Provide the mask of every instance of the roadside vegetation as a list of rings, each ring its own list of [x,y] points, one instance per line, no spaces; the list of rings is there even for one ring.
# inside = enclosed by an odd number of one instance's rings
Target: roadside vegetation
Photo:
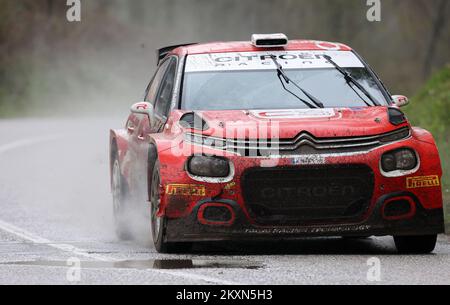
[[[433,76],[425,85],[416,96],[412,98],[411,104],[404,109],[413,124],[424,128],[432,132],[438,145],[442,162],[443,172],[443,182],[444,200],[446,204],[447,223],[450,225],[450,65],[448,65]]]
[[[131,103],[138,100],[155,68],[155,48],[176,43],[226,40],[248,40],[252,33],[284,32],[292,39],[312,39],[343,42],[352,46],[365,58],[393,92],[413,96],[428,77],[450,60],[450,22],[447,17],[450,12],[450,2],[446,0],[383,0],[382,22],[368,22],[366,1],[356,0],[247,0],[192,0],[178,1],[156,0],[134,0],[82,1],[81,22],[69,23],[66,18],[67,1],[53,0],[0,0],[0,105],[0,118],[15,116],[66,115],[101,113],[106,115],[125,112]]]

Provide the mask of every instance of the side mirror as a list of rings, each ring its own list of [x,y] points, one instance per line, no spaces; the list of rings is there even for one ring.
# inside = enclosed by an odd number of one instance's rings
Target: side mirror
[[[150,119],[153,117],[154,111],[153,105],[147,102],[140,102],[131,106],[131,112],[137,114],[141,114],[148,115]]]
[[[400,95],[396,95],[392,96],[393,103],[398,107],[403,107],[409,104],[409,100],[406,96]]]

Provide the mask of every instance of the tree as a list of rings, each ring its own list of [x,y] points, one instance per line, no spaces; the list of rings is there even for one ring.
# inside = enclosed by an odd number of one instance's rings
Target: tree
[[[424,78],[427,78],[430,74],[432,68],[433,60],[437,44],[439,43],[439,39],[447,21],[447,13],[446,13],[449,1],[447,0],[441,0],[435,4],[434,15],[432,22],[432,26],[427,49],[424,61],[423,74]]]

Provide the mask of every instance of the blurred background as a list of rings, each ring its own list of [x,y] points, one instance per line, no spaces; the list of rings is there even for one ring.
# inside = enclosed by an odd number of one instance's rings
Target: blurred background
[[[408,95],[413,101],[405,110],[414,123],[432,131],[437,139],[443,160],[445,173],[445,195],[449,197],[450,82],[450,0],[382,0],[381,22],[369,22],[366,17],[368,7],[365,0],[131,0],[82,0],[81,22],[68,22],[66,18],[66,0],[0,0],[0,117],[72,116],[126,116],[130,105],[139,100],[155,69],[156,48],[171,44],[228,40],[249,40],[252,33],[284,32],[291,38],[337,41],[349,44],[364,57],[379,75],[392,93]]]

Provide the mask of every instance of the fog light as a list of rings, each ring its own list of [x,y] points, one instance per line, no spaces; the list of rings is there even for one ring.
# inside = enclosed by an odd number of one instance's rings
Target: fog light
[[[200,208],[198,212],[198,220],[201,224],[205,225],[222,226],[230,226],[234,223],[235,219],[235,213],[232,207],[227,204],[221,203],[204,203]]]
[[[230,172],[230,166],[228,161],[224,158],[219,157],[199,156],[192,156],[188,161],[187,168],[189,172],[193,175],[203,177],[221,178],[229,176]]]
[[[205,209],[203,214],[204,218],[210,221],[221,222],[229,222],[232,217],[231,211],[229,209],[225,207],[215,206],[207,206]]]
[[[414,216],[416,212],[415,204],[410,198],[406,197],[400,197],[389,200],[385,202],[382,208],[382,214],[384,219],[391,220],[397,220],[409,218]]]

